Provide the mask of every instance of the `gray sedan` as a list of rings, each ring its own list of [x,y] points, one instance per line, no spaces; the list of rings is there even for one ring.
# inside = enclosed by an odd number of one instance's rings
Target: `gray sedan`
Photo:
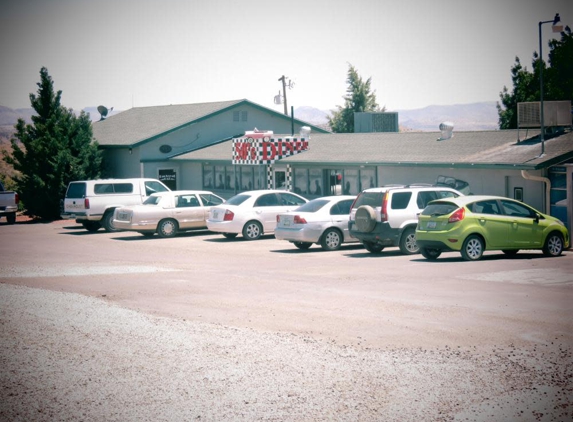
[[[348,228],[349,213],[355,196],[341,195],[317,198],[301,206],[292,212],[277,214],[277,226],[275,230],[275,237],[280,240],[288,240],[300,249],[308,249],[314,244],[320,244],[324,250],[330,251],[339,249],[342,243],[349,242],[357,242],[358,240],[350,235]]]

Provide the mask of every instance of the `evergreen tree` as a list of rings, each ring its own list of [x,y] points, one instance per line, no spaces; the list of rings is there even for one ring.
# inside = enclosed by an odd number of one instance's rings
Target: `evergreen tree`
[[[501,104],[497,103],[500,129],[517,129],[517,104],[521,102],[534,102],[540,100],[540,65],[543,70],[544,100],[550,101],[573,100],[573,35],[568,25],[561,34],[561,40],[554,39],[549,42],[549,66],[540,58],[538,53],[534,51],[532,63],[532,72],[522,66],[518,57],[511,70],[513,87],[511,93],[505,85],[500,95]]]
[[[100,175],[102,160],[101,152],[93,138],[91,123],[87,114],[83,111],[76,117],[71,109],[67,109],[61,105],[61,91],[54,93],[53,82],[44,66],[40,72],[41,80],[38,84],[38,95],[30,94],[31,105],[37,114],[32,117],[32,124],[26,124],[23,119],[19,119],[15,127],[17,131],[11,140],[12,154],[4,153],[4,160],[19,173],[13,179],[22,201],[29,214],[48,220],[60,219],[60,200],[64,198],[67,186],[70,181],[96,178]]]
[[[385,107],[381,109],[376,102],[376,97],[375,92],[371,92],[371,77],[365,81],[359,76],[355,68],[349,64],[347,80],[348,86],[347,91],[347,95],[343,97],[345,101],[344,107],[338,105],[336,111],[333,111],[332,117],[328,117],[329,123],[332,131],[339,133],[354,133],[354,112],[368,112],[385,111]]]

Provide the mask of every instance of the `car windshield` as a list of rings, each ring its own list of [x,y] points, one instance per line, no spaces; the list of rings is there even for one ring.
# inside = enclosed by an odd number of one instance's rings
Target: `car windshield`
[[[161,197],[159,196],[149,196],[143,203],[143,205],[158,205],[161,199]]]
[[[460,207],[454,203],[446,202],[434,202],[430,204],[423,210],[422,215],[437,216],[448,215]]]
[[[329,201],[324,199],[314,199],[302,205],[295,210],[298,212],[307,212],[312,213],[316,212],[325,206]]]
[[[227,205],[239,205],[246,201],[246,200],[250,198],[250,195],[242,194],[240,194],[233,197],[232,197],[228,200],[226,202]]]

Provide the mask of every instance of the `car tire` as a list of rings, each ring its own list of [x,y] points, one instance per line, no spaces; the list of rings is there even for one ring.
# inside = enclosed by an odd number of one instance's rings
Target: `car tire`
[[[257,221],[250,221],[245,224],[245,225],[242,232],[243,236],[246,240],[257,240],[261,237],[263,233],[263,229],[261,224]]]
[[[363,244],[367,251],[371,252],[376,254],[381,252],[384,248],[384,246],[381,246],[375,243],[371,242],[364,241]]]
[[[462,258],[467,261],[476,261],[480,259],[483,255],[485,247],[485,243],[481,237],[477,235],[469,235],[465,240],[462,247],[461,252]]]
[[[7,224],[11,225],[15,224],[16,220],[16,213],[8,213],[10,214],[6,214],[6,216]]]
[[[324,250],[329,251],[333,251],[338,250],[343,242],[343,237],[342,233],[338,230],[334,228],[328,228],[323,234],[321,238],[321,246]]]
[[[412,227],[407,227],[403,232],[400,241],[399,248],[402,253],[408,255],[420,253],[420,249],[417,244],[415,234],[415,229]]]
[[[426,259],[431,260],[435,260],[441,255],[442,251],[438,249],[430,248],[420,248],[419,251]]]
[[[509,250],[502,250],[503,253],[509,257],[512,257],[516,255],[519,251],[518,249],[513,249]]]
[[[168,238],[176,236],[178,231],[178,225],[176,220],[172,219],[167,219],[160,221],[157,231],[160,238]]]
[[[89,232],[94,233],[98,231],[101,227],[101,225],[99,222],[89,221],[87,222],[82,223],[82,226]]]
[[[367,205],[363,205],[358,208],[355,214],[355,225],[359,232],[368,233],[373,231],[376,225],[376,211],[372,207]]]
[[[119,230],[115,228],[113,224],[114,210],[110,210],[112,211],[107,211],[104,215],[101,221],[101,223],[104,228],[106,232],[118,232]]]
[[[563,238],[561,234],[557,232],[551,232],[548,236],[543,247],[543,252],[545,256],[554,257],[561,255],[563,250],[564,246]]]
[[[223,233],[223,236],[228,239],[232,239],[236,238],[238,234],[236,233]]]
[[[308,250],[312,245],[312,243],[308,242],[293,242],[293,243],[298,249],[303,250]]]

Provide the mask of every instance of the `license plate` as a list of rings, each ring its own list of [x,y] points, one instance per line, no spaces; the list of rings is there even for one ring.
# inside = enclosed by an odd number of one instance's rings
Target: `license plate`
[[[118,213],[118,219],[121,220],[127,220],[128,218],[128,217],[127,213],[120,212],[122,213]]]
[[[218,219],[218,212],[217,210],[213,210],[213,219]]]
[[[431,221],[427,223],[427,227],[428,229],[432,229],[436,228],[436,223],[435,221]]]
[[[289,227],[291,223],[290,224],[290,220],[284,220],[283,225],[283,226],[288,227]]]

